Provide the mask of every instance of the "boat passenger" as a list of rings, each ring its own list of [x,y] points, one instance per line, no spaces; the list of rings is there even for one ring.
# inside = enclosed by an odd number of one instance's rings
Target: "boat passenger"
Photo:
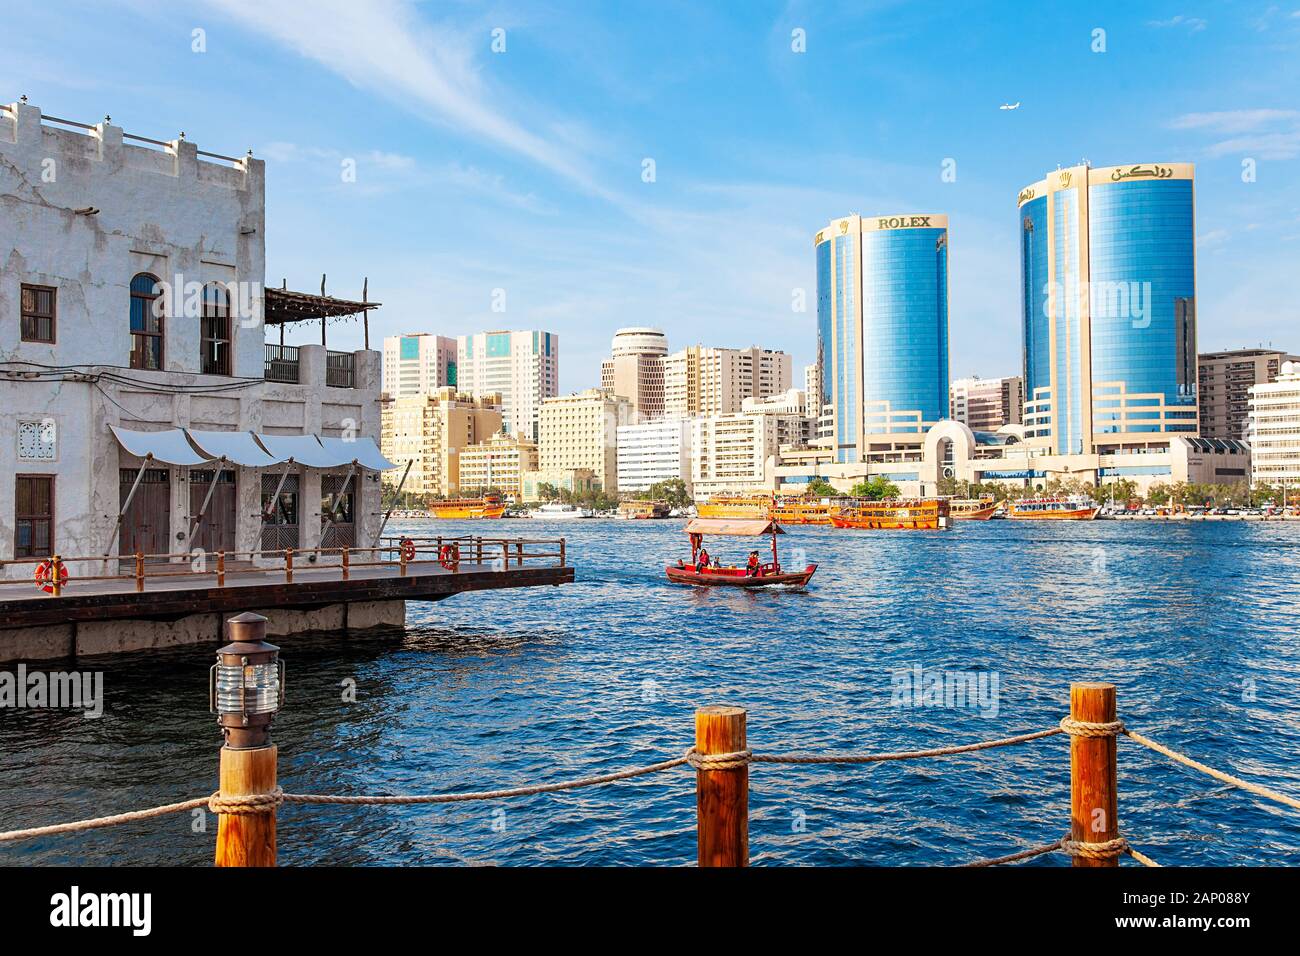
[[[707,549],[702,547],[699,553],[696,566],[697,573],[703,573],[709,566],[710,557]]]
[[[757,551],[751,551],[749,555],[745,571],[746,576],[760,576],[761,570],[759,559]]]

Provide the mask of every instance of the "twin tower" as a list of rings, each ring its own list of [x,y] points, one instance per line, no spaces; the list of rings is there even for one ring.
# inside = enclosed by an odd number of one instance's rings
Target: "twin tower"
[[[1167,445],[1170,435],[1197,431],[1193,166],[1189,164],[1152,164],[1101,168],[1079,166],[1055,171],[1019,192],[1020,298],[1025,396],[1023,443],[1055,455],[1109,454]],[[942,215],[850,216],[835,220],[816,234],[818,366],[822,406],[832,412],[834,461],[848,464],[895,458],[901,450],[919,445],[928,428],[948,416],[949,355],[948,220]]]

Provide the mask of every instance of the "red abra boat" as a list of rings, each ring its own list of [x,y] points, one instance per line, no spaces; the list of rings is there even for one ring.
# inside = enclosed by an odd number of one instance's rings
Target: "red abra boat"
[[[787,572],[782,570],[777,552],[776,535],[785,533],[774,520],[712,519],[695,518],[688,522],[685,530],[689,536],[692,551],[690,564],[681,560],[665,568],[668,579],[675,583],[709,586],[727,586],[751,588],[778,585],[801,587],[806,586],[818,567],[809,563],[803,570]],[[749,537],[771,535],[771,563],[758,565],[754,570],[744,567],[699,566],[704,534]]]

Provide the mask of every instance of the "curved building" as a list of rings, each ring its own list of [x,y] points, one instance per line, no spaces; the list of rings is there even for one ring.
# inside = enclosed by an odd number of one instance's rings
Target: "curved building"
[[[1197,434],[1197,377],[1193,167],[1189,164],[1148,164],[1099,168],[1080,166],[1054,171],[1019,193],[1026,440],[1060,455],[1137,452],[1155,444],[1168,444],[1170,434]]]
[[[948,330],[948,227],[946,215],[908,215],[869,217],[851,216],[835,220],[816,234],[818,358],[822,405],[831,409],[834,459],[838,464],[897,459],[901,449],[919,447],[927,428],[947,417],[949,377]]]
[[[617,330],[611,343],[611,357],[602,362],[601,375],[601,387],[613,394],[622,396],[631,401],[634,421],[653,421],[664,415],[664,360],[668,353],[667,338],[661,330],[649,327],[630,327]]]

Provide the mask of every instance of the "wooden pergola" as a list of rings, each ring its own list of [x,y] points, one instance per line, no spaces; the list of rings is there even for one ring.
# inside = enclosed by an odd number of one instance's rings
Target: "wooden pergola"
[[[364,348],[369,349],[368,311],[379,307],[381,303],[368,301],[368,279],[364,280],[362,297],[360,301],[327,296],[325,292],[325,276],[322,277],[320,294],[291,291],[286,287],[265,289],[264,302],[264,323],[268,326],[278,325],[280,329],[280,344],[284,346],[284,329],[286,325],[309,321],[321,321],[321,346],[327,346],[327,324],[332,320],[361,316],[364,328]]]

